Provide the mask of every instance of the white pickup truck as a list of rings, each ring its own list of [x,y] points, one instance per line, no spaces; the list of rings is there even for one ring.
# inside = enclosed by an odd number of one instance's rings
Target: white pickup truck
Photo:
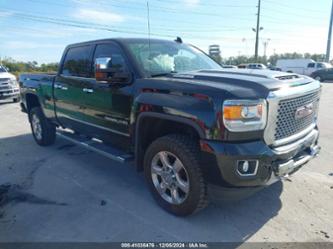
[[[312,73],[318,70],[330,68],[332,67],[332,65],[328,63],[321,62],[317,62],[311,59],[281,59],[277,61],[277,63],[276,67],[285,72],[294,73],[310,76]]]
[[[7,99],[12,99],[14,103],[15,102],[19,102],[20,98],[19,84],[18,83],[15,76],[12,74],[8,73],[8,72],[5,67],[4,67],[0,65],[0,100]]]

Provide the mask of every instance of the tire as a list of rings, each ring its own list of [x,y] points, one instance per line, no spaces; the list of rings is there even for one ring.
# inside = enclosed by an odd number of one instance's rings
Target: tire
[[[13,99],[13,103],[18,103],[20,100],[20,98],[18,97]]]
[[[56,130],[55,125],[52,124],[44,115],[41,108],[39,107],[34,107],[36,108],[32,108],[29,114],[29,118],[32,132],[34,138],[38,145],[43,146],[48,146],[54,144],[56,136]]]
[[[145,153],[144,164],[144,174],[150,190],[157,203],[165,210],[177,216],[188,216],[204,208],[208,205],[207,188],[200,166],[200,150],[196,141],[186,136],[174,134],[159,138],[150,145]],[[161,157],[166,159],[167,163],[162,163]],[[170,173],[166,168],[171,167]],[[177,190],[177,194],[173,195],[173,194]]]
[[[314,78],[314,79],[320,82],[323,82],[324,80],[321,76],[317,76],[315,77]]]

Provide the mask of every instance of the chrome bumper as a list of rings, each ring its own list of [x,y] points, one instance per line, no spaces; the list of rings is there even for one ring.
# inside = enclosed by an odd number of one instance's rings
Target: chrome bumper
[[[275,171],[275,175],[280,177],[285,176],[293,172],[308,162],[319,154],[321,148],[317,145],[312,145],[309,149],[304,151],[301,155],[296,158],[294,158],[285,163],[279,164]]]

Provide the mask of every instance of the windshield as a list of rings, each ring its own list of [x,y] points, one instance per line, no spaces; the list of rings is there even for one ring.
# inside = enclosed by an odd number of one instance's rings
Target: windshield
[[[332,65],[328,63],[318,63],[318,68],[324,68],[322,69],[332,68]]]
[[[191,46],[180,43],[169,41],[160,41],[152,40],[150,43],[150,47],[147,40],[138,41],[129,41],[127,45],[134,58],[136,59],[138,65],[140,65],[143,72],[149,76],[154,76],[172,73],[179,73],[205,69],[221,69],[221,66],[199,50]]]
[[[3,72],[7,72],[4,67],[0,66],[0,73]]]

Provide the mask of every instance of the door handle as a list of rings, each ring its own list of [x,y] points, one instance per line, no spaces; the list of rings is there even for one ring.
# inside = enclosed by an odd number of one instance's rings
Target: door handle
[[[62,90],[68,90],[68,87],[64,86],[60,84],[56,84],[55,83],[54,88]]]
[[[87,88],[83,88],[83,92],[89,93],[93,93],[95,91],[93,89]]]

